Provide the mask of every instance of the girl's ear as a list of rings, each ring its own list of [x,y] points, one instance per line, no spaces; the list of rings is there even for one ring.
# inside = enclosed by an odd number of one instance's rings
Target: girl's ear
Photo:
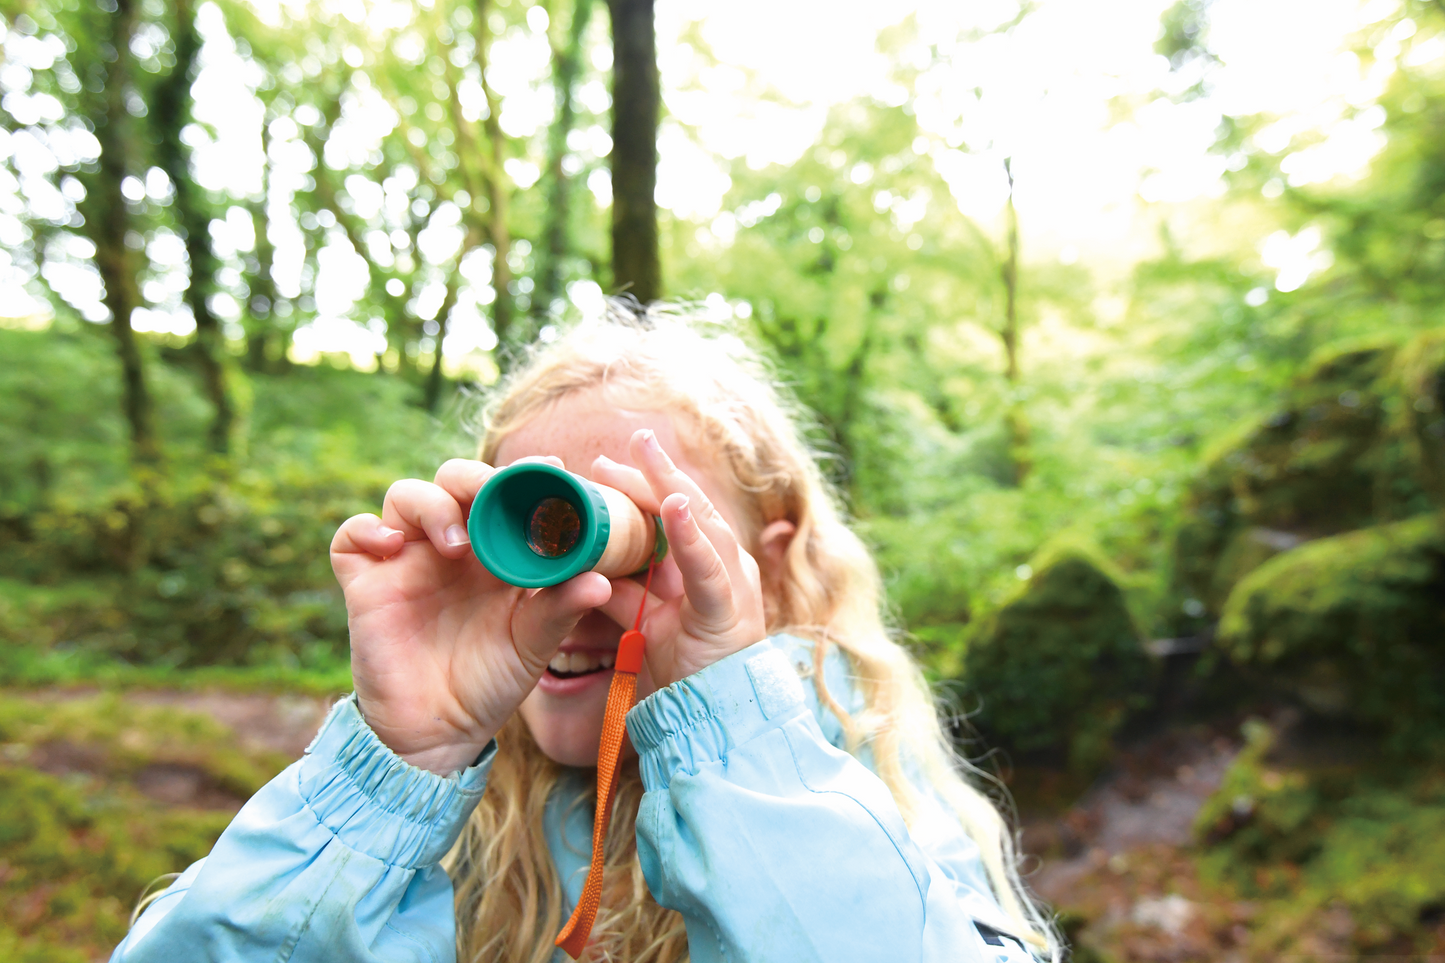
[[[771,581],[781,574],[784,558],[796,531],[796,524],[785,519],[780,519],[765,526],[758,538],[758,549],[757,558],[765,587]]]
[[[759,565],[761,585],[768,624],[772,625],[780,604],[783,584],[784,560],[788,549],[796,533],[796,525],[790,521],[783,519],[768,523],[758,536],[758,550],[756,558]]]

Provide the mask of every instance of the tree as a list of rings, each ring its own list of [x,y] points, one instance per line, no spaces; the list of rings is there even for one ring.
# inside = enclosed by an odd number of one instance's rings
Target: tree
[[[533,314],[539,323],[550,314],[555,300],[562,296],[562,263],[569,250],[568,234],[572,180],[564,169],[568,135],[576,124],[575,86],[581,71],[584,39],[592,8],[592,0],[574,0],[565,43],[552,41],[553,78],[556,100],[556,115],[549,130],[547,175],[548,181],[548,202],[537,273],[536,292],[533,299]]]
[[[660,81],[656,58],[653,0],[608,0],[613,36],[612,141],[611,165],[612,183],[612,262],[614,291],[629,294],[644,304],[661,297],[661,283],[656,204],[657,133],[660,104]]]
[[[130,428],[133,461],[139,465],[158,466],[161,457],[143,351],[132,325],[133,312],[143,304],[138,281],[143,255],[131,245],[137,235],[132,228],[132,214],[122,188],[142,142],[134,133],[129,98],[138,96],[131,85],[131,41],[139,19],[135,0],[114,0],[111,11],[83,25],[93,32],[75,58],[84,84],[79,96],[81,113],[91,123],[100,146],[99,162],[95,170],[79,174],[86,196],[78,206],[84,220],[83,231],[95,248],[94,260],[105,286],[104,303],[111,313],[110,327],[122,367],[124,412]]]
[[[493,329],[498,342],[500,365],[505,367],[509,351],[519,340],[514,329],[514,306],[511,293],[512,271],[509,258],[512,242],[508,218],[510,196],[509,183],[504,169],[505,139],[500,126],[500,100],[486,75],[492,37],[488,13],[491,0],[477,0],[476,35],[476,59],[487,108],[483,123],[485,143],[477,155],[482,162],[482,179],[487,192],[490,215],[485,225],[485,234],[493,249],[493,286],[496,296],[493,306]]]
[[[220,455],[230,454],[237,411],[230,382],[238,376],[230,363],[220,322],[210,308],[209,299],[215,289],[214,278],[218,264],[211,247],[209,225],[212,215],[201,188],[192,178],[188,152],[182,142],[182,131],[191,118],[193,69],[200,46],[192,0],[175,0],[173,6],[175,63],[165,81],[156,86],[151,113],[157,139],[157,163],[169,177],[174,194],[173,207],[176,225],[184,237],[190,277],[185,299],[192,313],[196,327],[194,355],[202,376],[205,392],[213,407],[214,415],[209,435],[210,448]]]
[[[1003,164],[1008,183],[1008,192],[1006,206],[1006,252],[1001,268],[1001,276],[1004,287],[1005,305],[1003,322],[999,333],[1005,350],[1006,360],[1005,375],[1012,397],[1005,417],[1009,435],[1009,452],[1016,485],[1022,485],[1031,467],[1028,451],[1030,430],[1018,393],[1020,383],[1018,298],[1019,292],[1019,242],[1018,219],[1014,199],[1015,183],[1012,168],[1012,158],[1005,158]]]

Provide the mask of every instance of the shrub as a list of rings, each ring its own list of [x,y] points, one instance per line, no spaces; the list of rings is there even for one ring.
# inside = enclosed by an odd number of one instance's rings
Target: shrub
[[[1077,546],[1046,547],[1034,561],[1032,575],[1011,599],[985,618],[968,637],[962,680],[982,704],[977,723],[982,732],[1021,754],[1063,754],[1075,771],[1092,771],[1109,756],[1111,737],[1129,714],[1147,705],[1153,668],[1118,585],[1091,550]]]
[[[163,364],[153,365],[166,459],[163,472],[139,473],[127,466],[112,358],[103,341],[56,332],[0,332],[0,351],[18,362],[0,372],[0,403],[16,413],[15,429],[0,425],[0,641],[0,673],[60,653],[94,665],[103,656],[156,667],[265,664],[288,669],[335,665],[346,651],[345,608],[329,566],[328,544],[341,520],[360,511],[379,511],[388,483],[409,473],[429,477],[444,457],[468,452],[471,444],[407,402],[414,388],[400,379],[322,368],[297,368],[283,376],[254,375],[249,447],[229,461],[209,454],[204,443],[207,407],[184,375]]]

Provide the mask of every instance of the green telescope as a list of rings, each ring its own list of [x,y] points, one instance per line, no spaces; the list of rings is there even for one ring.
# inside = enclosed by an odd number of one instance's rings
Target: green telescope
[[[500,469],[488,479],[474,499],[468,521],[468,533],[475,556],[497,578],[512,585],[531,588],[554,585],[589,570],[613,579],[645,570],[650,561],[663,559],[668,545],[659,519],[643,513],[630,498],[618,491],[546,463],[526,462]]]

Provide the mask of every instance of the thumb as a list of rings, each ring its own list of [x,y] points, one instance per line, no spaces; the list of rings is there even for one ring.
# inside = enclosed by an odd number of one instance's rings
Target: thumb
[[[518,655],[534,675],[539,675],[565,637],[587,612],[606,603],[612,591],[610,582],[600,574],[587,572],[562,583],[539,590],[523,601],[512,616],[512,635]]]

